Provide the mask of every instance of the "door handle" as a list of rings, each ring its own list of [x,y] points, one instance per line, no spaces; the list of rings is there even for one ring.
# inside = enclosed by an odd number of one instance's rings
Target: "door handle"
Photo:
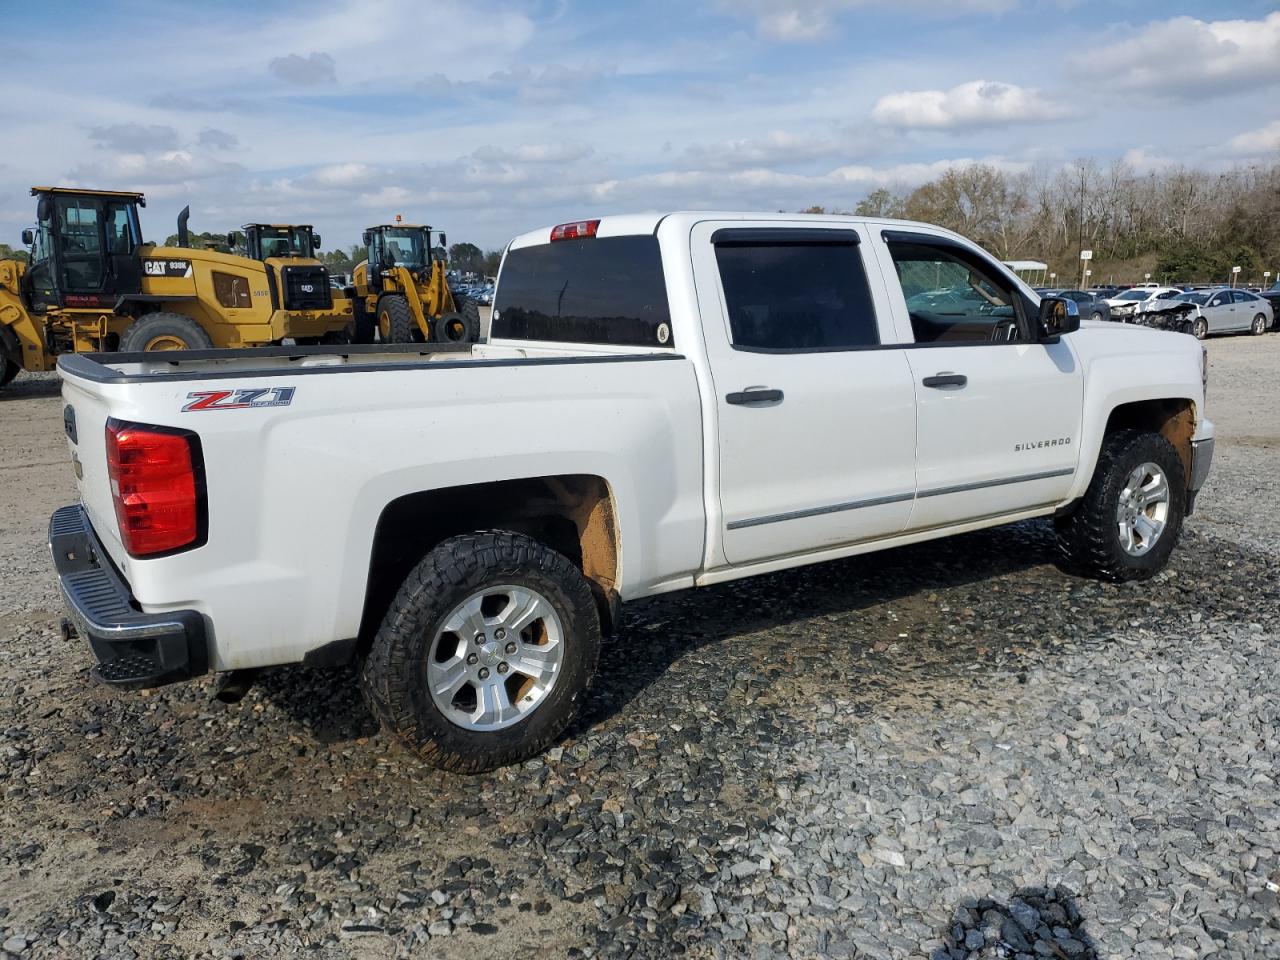
[[[961,374],[947,373],[940,373],[933,376],[925,377],[922,381],[923,385],[927,387],[940,389],[949,387],[962,388],[967,384],[967,376]]]
[[[725,399],[728,404],[735,405],[758,405],[781,402],[784,396],[783,391],[778,389],[755,388],[727,394]]]

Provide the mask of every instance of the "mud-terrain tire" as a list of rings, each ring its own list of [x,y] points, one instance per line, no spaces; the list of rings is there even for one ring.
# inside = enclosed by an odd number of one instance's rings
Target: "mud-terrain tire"
[[[449,538],[430,551],[409,574],[390,605],[363,665],[361,683],[366,702],[383,727],[432,766],[458,773],[479,773],[527,759],[550,747],[576,715],[596,668],[602,634],[597,609],[587,580],[569,559],[526,535],[502,531],[486,531]],[[541,689],[522,672],[528,664],[549,682]],[[494,699],[498,685],[505,691],[505,701]],[[543,672],[558,655],[553,672]]]
[[[204,350],[213,349],[214,344],[208,333],[189,317],[179,314],[158,311],[141,317],[128,327],[121,338],[120,350],[125,353],[173,350]]]
[[[396,343],[407,343],[422,342],[423,337],[414,318],[406,297],[398,294],[389,294],[380,298],[377,305],[379,329],[388,331],[383,342]]]
[[[1171,442],[1160,434],[1130,429],[1116,431],[1105,438],[1090,485],[1073,512],[1054,521],[1057,543],[1062,564],[1071,571],[1115,582],[1147,579],[1165,567],[1180,535],[1186,505],[1184,464]],[[1125,538],[1126,516],[1136,516],[1138,511],[1147,517],[1147,530],[1159,524],[1158,532],[1144,536],[1142,543],[1135,537],[1126,549]],[[1163,474],[1165,499],[1145,502],[1146,493],[1156,491],[1154,471],[1144,472],[1153,486],[1146,487],[1147,479],[1131,484],[1138,472],[1154,465]]]

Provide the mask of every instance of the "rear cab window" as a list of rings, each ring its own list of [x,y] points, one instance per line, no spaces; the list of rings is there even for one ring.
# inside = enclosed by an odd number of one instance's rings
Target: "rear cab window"
[[[733,349],[756,352],[810,352],[857,349],[879,345],[880,337],[869,285],[855,233],[845,230],[728,228],[717,231],[712,239],[726,305]]]
[[[598,238],[590,236],[509,249],[496,286],[491,327],[491,338],[657,348],[674,348],[668,299],[658,239],[652,235],[628,235]]]

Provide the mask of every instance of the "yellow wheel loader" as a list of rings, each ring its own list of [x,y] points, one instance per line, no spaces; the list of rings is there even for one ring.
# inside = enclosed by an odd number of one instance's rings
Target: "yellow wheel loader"
[[[352,320],[350,301],[330,290],[327,270],[311,257],[273,257],[263,260],[188,247],[185,208],[178,222],[179,247],[160,247],[143,242],[137,209],[146,203],[140,193],[37,187],[30,192],[37,198],[37,228],[23,231],[23,243],[30,247],[29,262],[0,261],[0,385],[9,381],[21,370],[51,370],[63,352],[179,350],[259,346],[294,338],[340,334]]]
[[[396,343],[419,342],[474,342],[479,339],[480,323],[477,305],[452,292],[446,279],[444,259],[433,254],[432,227],[397,223],[367,228],[362,239],[367,249],[367,259],[356,266],[353,272],[353,285],[347,291],[354,308],[354,338],[356,342],[371,343],[376,332],[381,342]],[[437,232],[438,244],[443,248],[447,242],[444,232]]]

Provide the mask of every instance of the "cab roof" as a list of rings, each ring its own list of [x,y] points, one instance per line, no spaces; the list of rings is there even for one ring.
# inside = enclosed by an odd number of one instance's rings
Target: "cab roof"
[[[134,201],[145,207],[145,198],[142,193],[123,191],[98,190],[89,188],[41,186],[32,186],[30,192],[33,197],[44,194],[69,195],[83,195],[122,198]]]
[[[259,223],[250,223],[242,225],[241,229],[245,230],[256,227],[258,228],[283,229],[303,229],[314,230],[313,225],[307,224],[281,224]]]
[[[366,230],[393,229],[398,229],[402,228],[411,229],[433,229],[428,225],[424,225],[409,223],[388,223],[380,224],[366,228]]]

